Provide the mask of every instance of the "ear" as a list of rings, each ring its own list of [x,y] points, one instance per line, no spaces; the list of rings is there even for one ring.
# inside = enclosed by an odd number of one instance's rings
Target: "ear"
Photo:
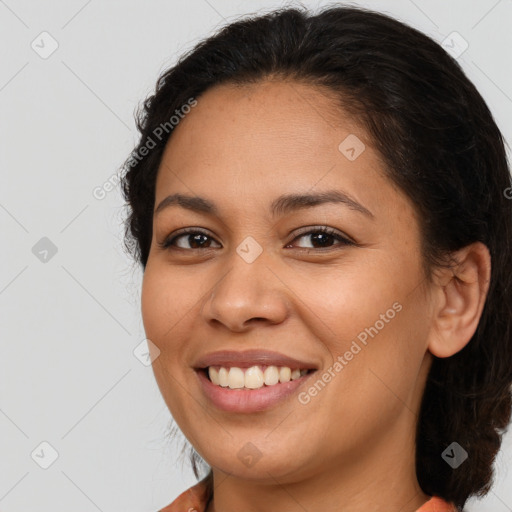
[[[442,358],[449,357],[460,351],[471,339],[477,328],[488,292],[491,273],[491,257],[488,249],[482,242],[476,242],[452,254],[457,262],[454,268],[436,270],[436,277],[434,277],[432,330],[429,341],[428,348],[433,355]]]

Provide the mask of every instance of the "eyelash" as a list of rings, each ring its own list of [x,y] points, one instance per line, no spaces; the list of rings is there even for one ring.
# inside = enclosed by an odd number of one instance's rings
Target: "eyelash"
[[[301,238],[308,235],[322,233],[333,237],[340,242],[339,246],[354,246],[358,244],[341,235],[334,229],[326,226],[320,226],[298,234],[292,241],[292,242],[299,238]],[[203,230],[199,228],[189,228],[180,232],[171,238],[167,238],[162,242],[157,242],[160,248],[168,250],[177,250],[174,246],[175,241],[184,236],[196,234],[201,234],[209,238],[212,238]],[[299,247],[299,249],[310,251],[327,251],[334,248],[333,247],[319,248],[309,248]],[[193,249],[176,248],[188,251],[212,249],[209,246],[204,249]]]

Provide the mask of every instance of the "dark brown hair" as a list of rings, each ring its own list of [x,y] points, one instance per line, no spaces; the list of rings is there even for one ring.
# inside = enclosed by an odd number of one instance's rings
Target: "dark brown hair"
[[[485,496],[493,482],[493,463],[511,415],[512,349],[512,252],[512,201],[506,197],[512,189],[503,138],[484,100],[453,57],[426,35],[388,16],[361,7],[329,7],[313,15],[304,8],[284,8],[266,14],[239,19],[200,43],[160,76],[154,93],[146,99],[137,117],[141,141],[125,164],[122,186],[129,213],[126,222],[125,243],[128,250],[145,269],[151,242],[156,176],[166,142],[172,134],[171,128],[158,138],[154,133],[186,104],[212,87],[224,83],[244,85],[275,77],[326,87],[339,98],[339,105],[366,128],[384,162],[387,176],[412,199],[420,220],[424,259],[428,278],[436,265],[449,265],[450,253],[479,240],[489,248],[492,260],[490,288],[477,330],[467,345],[450,358],[434,358],[425,387],[416,433],[416,468],[419,484],[426,494],[439,496],[461,508],[471,495]],[[443,460],[441,454],[454,440],[466,450],[469,458],[455,470]],[[150,137],[155,145],[141,157]],[[192,461],[195,475],[197,454],[193,452]]]

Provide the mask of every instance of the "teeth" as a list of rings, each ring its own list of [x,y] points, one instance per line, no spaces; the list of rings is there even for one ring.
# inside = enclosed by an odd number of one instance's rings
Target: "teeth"
[[[245,375],[245,379],[244,384],[246,388],[253,389],[257,389],[263,387],[264,383],[264,376],[262,370],[258,366],[254,366],[246,370]],[[234,370],[232,368],[230,371]]]
[[[291,380],[291,369],[288,367],[281,367],[279,370],[279,379],[281,383],[288,382]]]
[[[291,371],[291,380],[294,380],[300,378],[301,374],[300,369],[293,369],[295,370]]]
[[[258,389],[264,386],[272,386],[279,382],[283,383],[295,380],[307,374],[309,370],[303,369],[296,369],[292,370],[288,367],[267,366],[263,371],[259,366],[256,365],[249,368],[244,369],[237,367],[225,368],[227,367],[217,367],[209,366],[208,371],[209,377],[213,384],[232,389],[239,389],[243,388],[254,389]]]
[[[219,371],[213,367],[209,367],[209,375],[210,379],[214,384],[219,385],[220,385],[219,375]]]
[[[264,381],[265,385],[269,386],[277,384],[279,381],[279,370],[277,366],[269,366],[265,369],[264,374]]]
[[[228,387],[228,371],[226,368],[222,367],[219,370],[218,376],[219,380],[219,385],[223,387]]]
[[[229,369],[228,378],[228,385],[230,389],[235,389],[244,387],[244,373],[242,369],[237,367],[233,367]]]

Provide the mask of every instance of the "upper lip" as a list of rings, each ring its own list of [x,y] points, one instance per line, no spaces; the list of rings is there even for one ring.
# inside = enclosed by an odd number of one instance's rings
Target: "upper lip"
[[[307,369],[318,369],[315,365],[309,362],[299,360],[274,351],[262,350],[255,350],[250,350],[240,351],[226,350],[209,353],[199,358],[193,366],[197,369],[202,369],[211,366],[218,366],[247,368],[255,365],[284,366],[292,368]]]

